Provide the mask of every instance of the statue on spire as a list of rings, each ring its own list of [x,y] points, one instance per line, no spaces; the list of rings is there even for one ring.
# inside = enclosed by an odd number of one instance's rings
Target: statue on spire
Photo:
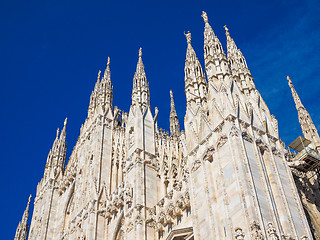
[[[139,58],[143,57],[142,56],[142,48],[140,46],[139,51]]]
[[[229,30],[225,24],[224,29],[225,29],[227,38],[229,37],[230,38]],[[228,38],[228,40],[229,40],[229,39]]]
[[[189,30],[187,34],[184,32],[185,37],[186,35],[187,43],[190,44],[191,44],[191,34]]]
[[[108,76],[108,73],[110,73],[110,57],[108,57],[107,64],[107,66],[104,73],[104,78],[106,78],[107,80]]]
[[[206,24],[207,22],[208,24],[208,17],[206,12],[204,11],[202,11],[202,15],[201,16]]]

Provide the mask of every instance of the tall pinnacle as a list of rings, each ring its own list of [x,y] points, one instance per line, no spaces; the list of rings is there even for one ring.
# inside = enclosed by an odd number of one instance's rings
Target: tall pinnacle
[[[240,67],[240,58],[244,58],[242,55],[241,51],[240,53],[233,39],[230,35],[229,30],[225,24],[224,28],[226,32],[227,42],[227,54],[229,62],[231,66],[231,69],[234,75],[238,74],[238,71]]]
[[[150,106],[150,99],[149,84],[147,80],[142,59],[142,48],[140,48],[139,51],[139,56],[137,64],[136,71],[134,75],[133,81],[132,100],[132,104],[137,104],[143,108],[144,109],[149,106]]]
[[[94,89],[95,94],[99,89],[100,81],[101,71],[99,70],[96,83]]]
[[[96,85],[95,83],[95,87],[92,93],[90,97],[90,102],[88,110],[88,116],[92,116],[95,112],[97,109],[100,114],[104,113],[107,109],[112,108],[113,98],[113,86],[111,80],[110,61],[110,57],[108,57],[106,69],[105,69],[103,77],[100,80],[101,72],[99,69]]]
[[[183,34],[185,35],[187,42],[187,49],[186,58],[186,62],[188,61],[192,62],[190,61],[196,61],[198,60],[195,52],[191,44],[191,34],[189,30],[188,32]]]
[[[45,179],[50,178],[54,178],[58,172],[59,170],[63,171],[64,169],[66,158],[67,145],[66,142],[66,135],[67,117],[64,121],[64,125],[59,138],[59,128],[57,129],[57,133],[56,138],[53,143],[51,150],[49,152],[45,169],[44,176]]]
[[[222,46],[220,41],[216,35],[215,34],[210,24],[209,23],[207,13],[203,11],[201,15],[203,19],[205,24],[204,35],[204,53],[205,67],[209,82],[212,79],[217,79],[219,75],[223,75],[227,73],[228,73],[227,62],[227,60]]]
[[[292,94],[296,107],[298,113],[298,117],[299,121],[304,137],[313,142],[314,146],[317,150],[320,150],[320,139],[316,128],[312,120],[310,115],[303,105],[292,83],[291,78],[287,75],[288,84],[291,89]]]
[[[30,194],[28,201],[27,206],[23,214],[22,220],[20,221],[16,230],[16,232],[14,240],[26,240],[28,235],[29,227],[28,223],[29,213],[29,208],[31,199],[31,195]]]
[[[296,107],[296,108],[299,112],[299,109],[304,108],[304,107],[299,96],[298,95],[293,85],[290,77],[288,76],[287,75],[288,84],[291,90],[292,94]]]
[[[236,44],[234,40],[230,35],[229,30],[227,26],[223,26],[226,32],[227,42],[227,52],[228,62],[229,62],[232,74],[235,78],[239,84],[240,87],[243,92],[249,92],[250,90],[255,88],[254,83],[254,81],[248,68],[245,58],[242,53],[240,49],[238,49]]]
[[[171,103],[170,120],[170,130],[171,136],[179,136],[180,134],[180,127],[178,117],[176,111],[174,102],[173,95],[172,91],[170,90]]]
[[[207,84],[201,65],[191,44],[191,34],[188,30],[188,33],[184,33],[186,37],[187,41],[187,48],[185,64],[185,90],[188,104],[192,102],[200,102],[205,99],[206,99],[207,89]]]
[[[30,193],[28,200],[27,206],[25,210],[23,215],[23,219],[27,222],[28,221],[29,213],[29,209],[32,195]]]

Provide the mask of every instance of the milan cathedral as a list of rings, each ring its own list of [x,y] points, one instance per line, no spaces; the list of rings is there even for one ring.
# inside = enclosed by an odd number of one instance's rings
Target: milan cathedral
[[[136,70],[133,78],[132,101],[129,112],[125,112],[113,106],[113,87],[111,79],[110,58],[103,74],[99,71],[96,83],[91,95],[87,118],[81,128],[78,140],[66,164],[66,150],[67,118],[61,131],[57,130],[57,134],[47,158],[43,176],[37,186],[30,228],[28,222],[30,198],[26,209],[16,231],[15,240],[52,240],[121,240],[198,240],[202,239],[223,240],[264,240],[290,239],[301,240],[320,239],[320,191],[318,178],[320,139],[316,128],[309,114],[300,99],[289,76],[288,83],[291,90],[304,137],[300,136],[287,148],[280,139],[277,120],[271,113],[255,85],[245,59],[226,26],[227,55],[209,23],[207,14],[203,11],[204,29],[204,71],[192,46],[191,33],[185,33],[187,44],[185,66],[185,78],[186,111],[184,119],[184,130],[181,131],[172,92],[167,95],[171,97],[170,134],[157,126],[158,109],[152,110],[150,104],[150,91],[140,48]]]

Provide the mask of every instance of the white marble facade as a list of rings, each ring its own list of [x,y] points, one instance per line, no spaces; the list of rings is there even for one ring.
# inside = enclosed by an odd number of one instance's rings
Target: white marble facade
[[[204,35],[204,71],[191,44],[191,33],[186,33],[187,43],[185,66],[185,91],[187,102],[183,132],[180,128],[173,97],[171,91],[170,134],[157,127],[158,109],[151,110],[149,84],[145,73],[141,48],[133,81],[132,103],[128,114],[113,106],[113,88],[111,80],[110,58],[103,76],[99,71],[97,82],[91,95],[87,118],[81,128],[80,135],[66,166],[66,120],[62,132],[57,131],[57,136],[49,153],[43,177],[38,183],[28,240],[49,239],[126,240],[209,239],[215,240],[230,239],[281,239],[312,240],[313,236],[294,180],[287,162],[289,154],[279,136],[277,120],[270,112],[255,85],[244,57],[225,26],[227,41],[227,55],[223,49],[222,45],[209,23],[207,15],[204,11],[202,15],[205,24]],[[320,140],[318,134],[310,140]]]

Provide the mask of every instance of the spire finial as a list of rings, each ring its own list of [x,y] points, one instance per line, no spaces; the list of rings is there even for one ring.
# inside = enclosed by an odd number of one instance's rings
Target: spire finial
[[[174,101],[173,94],[172,90],[170,90],[171,105],[171,111],[175,111],[175,105]]]
[[[206,24],[207,22],[208,24],[208,17],[206,12],[204,11],[202,11],[202,15],[201,16]]]
[[[185,37],[186,35],[187,43],[190,44],[191,44],[191,34],[189,30],[187,34],[184,32]]]
[[[224,28],[226,32],[225,35],[226,33],[227,40],[228,42],[233,40],[231,39],[230,35],[229,30],[225,24]]]
[[[142,59],[142,49],[140,46],[139,50],[139,54],[138,54],[139,56],[137,65],[136,69],[136,73],[139,72],[139,73],[144,72],[144,67]]]
[[[229,35],[229,30],[225,24],[224,27],[224,28],[226,32],[226,35]]]
[[[142,56],[142,48],[140,46],[139,53],[139,58],[143,57]]]
[[[98,82],[100,80],[101,70],[99,70],[97,78]]]
[[[59,129],[58,127],[56,133],[56,138],[58,138],[60,130]]]
[[[66,132],[67,118],[65,118],[64,122],[64,126],[61,132],[60,139],[64,139],[65,141],[66,136]]]
[[[293,87],[293,85],[290,77],[288,75],[287,77],[288,83],[291,88]]]
[[[110,57],[108,57],[107,62],[107,66],[104,73],[104,78],[106,78],[110,77]],[[108,75],[109,73],[109,77]]]
[[[28,205],[29,207],[30,203],[32,195],[30,194],[28,201]]]

